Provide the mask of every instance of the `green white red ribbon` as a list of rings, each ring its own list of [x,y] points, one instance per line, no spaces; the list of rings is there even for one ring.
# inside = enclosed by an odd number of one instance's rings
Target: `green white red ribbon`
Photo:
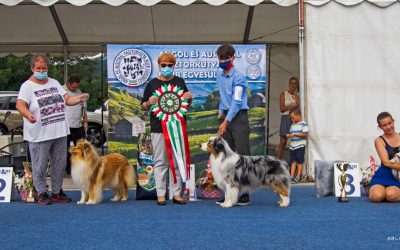
[[[153,92],[153,96],[158,97],[158,102],[150,107],[151,110],[155,116],[161,120],[162,128],[168,156],[174,183],[177,183],[175,168],[173,157],[174,154],[183,182],[190,178],[190,153],[186,127],[186,122],[184,116],[186,113],[190,102],[182,97],[184,93],[182,89],[172,84],[167,85],[165,84]]]

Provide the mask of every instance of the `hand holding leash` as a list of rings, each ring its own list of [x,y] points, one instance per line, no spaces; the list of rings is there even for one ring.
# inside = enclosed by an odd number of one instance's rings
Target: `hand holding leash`
[[[89,98],[89,94],[88,93],[84,93],[80,95],[80,101],[82,102],[86,102]]]

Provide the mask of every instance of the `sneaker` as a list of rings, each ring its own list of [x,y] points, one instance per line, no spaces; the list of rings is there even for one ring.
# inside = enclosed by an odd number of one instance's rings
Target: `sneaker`
[[[219,205],[223,203],[224,203],[225,199],[223,198],[217,201],[216,202],[217,205]]]
[[[291,181],[292,184],[296,184],[299,183],[300,179],[301,178],[296,177],[294,178],[292,178]]]
[[[47,193],[48,192],[43,192],[45,193],[42,193],[38,196],[37,203],[43,205],[47,205],[51,204],[51,201]]]
[[[250,204],[250,198],[248,193],[245,193],[241,195],[238,199],[237,205],[245,206],[249,204]]]
[[[52,202],[71,202],[71,199],[64,193],[62,189],[61,189],[59,193],[58,194],[54,194],[53,192],[51,199]]]
[[[308,181],[307,176],[303,176],[299,181],[301,183],[307,183]]]

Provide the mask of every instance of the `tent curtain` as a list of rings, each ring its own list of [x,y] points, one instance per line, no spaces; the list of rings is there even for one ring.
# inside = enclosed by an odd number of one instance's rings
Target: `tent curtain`
[[[216,6],[222,5],[229,2],[229,0],[205,0],[201,1],[191,0],[168,0],[170,1],[162,0],[101,0],[101,2],[108,4],[112,6],[119,6],[125,3],[130,2],[136,2],[142,5],[147,6],[152,6],[161,2],[169,2],[174,3],[178,5],[185,6],[189,5],[193,3],[204,2]],[[334,1],[342,4],[347,6],[354,5],[367,1],[375,4],[379,6],[384,7],[388,6],[399,0],[305,0],[306,3],[316,6],[323,5],[329,2]],[[297,4],[298,0],[271,0],[266,2],[272,2],[281,6],[289,6]],[[61,0],[34,0],[30,1],[43,6],[50,6],[60,1]],[[76,6],[82,6],[90,3],[94,0],[68,0],[64,1]],[[250,6],[254,6],[266,1],[260,0],[239,0],[230,2],[240,2]],[[0,0],[0,4],[11,6],[19,4],[27,1],[19,0]]]
[[[369,3],[365,2],[353,7],[347,7],[333,1],[323,6],[319,7],[310,5],[306,6],[306,80],[306,119],[310,126],[310,133],[308,149],[308,173],[313,173],[314,160],[344,160],[359,163],[363,165],[369,164],[369,155],[377,156],[374,146],[374,139],[382,133],[377,127],[376,116],[383,111],[387,111],[391,113],[396,121],[400,120],[400,54],[400,27],[398,23],[400,8],[400,2],[385,8],[380,8]]]
[[[171,2],[182,6],[186,6],[196,2],[204,2],[216,6],[222,5],[230,1],[228,0],[205,0],[201,1],[189,0],[171,0],[167,1],[159,0],[130,0],[129,2],[136,2],[142,5],[147,6],[151,6],[161,2]],[[275,3],[282,6],[289,6],[297,3],[297,0],[271,0]],[[33,0],[31,1],[44,6],[49,6],[55,4],[60,0]],[[113,6],[119,6],[129,1],[127,0],[102,0],[100,1]],[[78,6],[82,6],[88,4],[94,0],[65,0],[69,3]],[[263,2],[263,0],[239,0],[237,1],[250,6],[254,6],[258,4]],[[23,0],[0,0],[1,4],[12,6],[23,2]]]

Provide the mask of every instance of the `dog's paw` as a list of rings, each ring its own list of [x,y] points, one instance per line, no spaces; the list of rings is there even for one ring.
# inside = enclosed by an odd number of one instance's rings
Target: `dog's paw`
[[[284,198],[279,205],[279,206],[283,208],[289,206],[290,200],[289,198]]]
[[[121,201],[126,202],[128,199],[129,198],[122,198]]]
[[[289,204],[287,203],[282,203],[278,205],[282,208],[287,207],[288,207]]]
[[[280,200],[276,203],[279,205],[283,203],[282,202],[284,201]]]
[[[220,204],[220,206],[226,208],[233,207],[234,204],[232,202],[228,202],[224,201],[226,202]]]
[[[89,200],[85,203],[88,205],[92,205],[96,204],[96,202],[91,200]]]
[[[85,204],[85,201],[79,200],[81,201],[77,201],[77,203],[78,205],[83,204]]]
[[[115,198],[115,197],[111,199],[111,201],[116,202],[120,200],[119,198]]]

